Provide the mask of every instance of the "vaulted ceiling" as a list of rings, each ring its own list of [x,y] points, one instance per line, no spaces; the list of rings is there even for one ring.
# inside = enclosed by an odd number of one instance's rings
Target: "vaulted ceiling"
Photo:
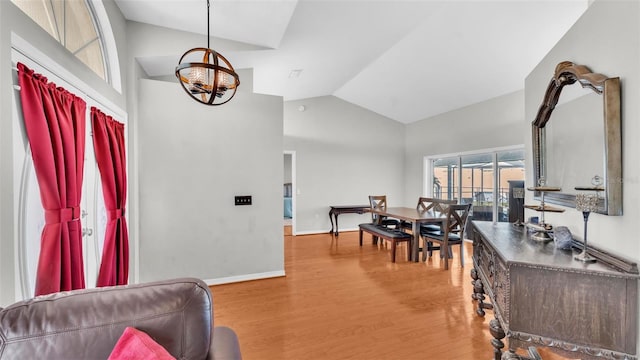
[[[254,92],[283,96],[286,101],[328,95],[332,95],[403,123],[410,123],[524,88],[524,79],[529,73],[584,12],[588,6],[588,0],[469,0],[465,1],[425,0],[217,0],[211,2],[211,36],[254,45],[252,50],[221,52],[237,69],[252,68],[254,72]],[[115,0],[126,19],[206,35],[206,0]],[[146,58],[142,66],[151,77],[172,74],[182,53],[176,53],[175,58],[164,56]]]

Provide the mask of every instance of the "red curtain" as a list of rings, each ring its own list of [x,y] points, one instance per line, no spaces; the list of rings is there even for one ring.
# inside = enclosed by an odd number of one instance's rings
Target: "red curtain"
[[[97,282],[97,286],[127,285],[129,257],[128,232],[125,216],[125,209],[127,186],[124,133],[124,124],[118,122],[92,106],[91,113],[94,145],[97,163],[100,172],[105,204],[108,215],[108,220],[105,235],[101,264]]]
[[[86,102],[62,88],[57,88],[54,83],[49,83],[45,77],[28,68],[23,63],[18,63],[20,91],[25,126],[32,154],[43,207],[45,211],[45,224],[41,237],[41,246],[36,277],[35,295],[39,295],[62,291],[85,288],[83,267],[80,204],[82,188],[85,145],[85,124]]]

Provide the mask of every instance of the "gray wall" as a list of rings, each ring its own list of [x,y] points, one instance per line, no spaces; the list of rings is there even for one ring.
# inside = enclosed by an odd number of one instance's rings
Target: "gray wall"
[[[176,56],[176,66],[179,55],[194,47],[202,46],[206,40],[206,36],[126,20],[126,43],[127,52],[126,69],[122,69],[126,76],[127,102],[127,110],[129,117],[128,135],[129,141],[129,186],[130,190],[128,219],[129,223],[129,232],[131,239],[131,258],[133,270],[129,278],[135,283],[151,277],[148,273],[154,269],[145,269],[146,274],[139,271],[144,256],[138,242],[144,235],[143,223],[141,217],[140,210],[143,206],[139,194],[146,185],[142,180],[141,163],[139,140],[140,129],[139,113],[146,110],[141,108],[139,97],[143,92],[140,88],[140,79],[150,79],[139,64],[139,60],[151,56]],[[228,56],[230,51],[239,51],[256,49],[253,46],[223,39],[214,39],[216,50]],[[253,89],[252,82],[253,75],[251,70],[237,70],[242,81],[237,94],[246,92],[250,93]],[[153,77],[180,89],[174,74]],[[190,113],[183,113],[181,117],[190,118]],[[182,91],[179,98],[188,98]],[[167,71],[172,72],[173,68]]]
[[[127,21],[128,73],[130,132],[130,154],[134,177],[132,184],[137,211],[131,215],[133,231],[139,241],[139,282],[178,276],[195,276],[214,283],[284,275],[282,211],[282,192],[283,164],[282,159],[282,97],[252,94],[252,71],[240,71],[241,85],[234,99],[223,106],[212,107],[197,103],[186,95],[173,76],[161,76],[156,78],[164,81],[150,80],[138,63],[138,59],[151,56],[181,53],[192,47],[202,46],[205,36]],[[254,49],[244,44],[216,39],[216,49],[224,54],[228,51]],[[253,195],[253,206],[234,206],[234,195]]]
[[[250,278],[284,274],[284,258],[282,216],[282,181],[283,173],[282,150],[282,98],[239,91],[229,103],[219,107],[204,106],[189,98],[176,83],[141,79],[139,84],[138,151],[140,188],[139,192],[140,278],[141,282],[180,276],[193,276],[208,280],[239,277]],[[253,206],[234,206],[234,195],[253,195]]]
[[[296,150],[296,173],[297,191],[296,234],[326,232],[331,228],[328,216],[329,205],[343,205],[368,204],[368,195],[387,195],[389,206],[403,206],[404,150],[404,125],[344,101],[332,96],[327,96],[296,101],[287,101],[284,107],[284,150]],[[350,214],[339,217],[340,229],[355,229],[359,223],[370,220],[367,215]],[[305,111],[299,112],[299,105],[305,105]]]
[[[622,96],[623,216],[606,216],[598,214],[592,214],[589,219],[589,241],[615,253],[640,260],[640,242],[637,237],[637,220],[640,216],[640,190],[639,186],[640,172],[637,156],[640,150],[637,139],[640,132],[640,106],[638,102],[640,95],[640,7],[638,1],[595,1],[586,12],[528,76],[525,82],[525,119],[526,134],[530,133],[530,122],[534,119],[556,65],[562,61],[569,61],[587,66],[593,71],[613,77],[619,76],[621,80]],[[582,238],[583,230],[582,214],[573,209],[567,209],[563,214],[544,214],[550,224],[567,226],[576,237]],[[566,160],[581,163],[585,161],[582,153],[569,151],[562,154]],[[531,164],[531,138],[527,135],[527,163]],[[532,184],[533,174],[528,167],[527,183]],[[527,202],[534,202],[531,194],[527,194]],[[578,136],[582,128],[578,127],[575,131]],[[526,216],[533,216],[527,211]],[[551,123],[555,119],[552,114]]]
[[[523,91],[519,91],[483,102],[462,108],[407,125],[405,129],[406,136],[405,153],[406,170],[404,179],[405,189],[405,202],[407,206],[415,206],[418,197],[423,196],[424,166],[424,156],[430,156],[456,153],[501,147],[522,145],[526,136],[530,136],[523,125]]]

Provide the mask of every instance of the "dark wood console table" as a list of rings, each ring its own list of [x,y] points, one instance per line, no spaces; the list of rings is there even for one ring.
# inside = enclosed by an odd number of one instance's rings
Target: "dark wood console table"
[[[513,350],[533,345],[551,347],[553,351],[572,358],[589,359],[636,359],[636,344],[638,325],[638,269],[636,264],[596,249],[603,258],[592,264],[584,264],[573,259],[573,251],[556,249],[553,242],[544,243],[529,239],[525,227],[516,227],[509,223],[498,223],[473,221],[473,258],[474,268],[471,272],[474,285],[473,298],[478,301],[478,315],[483,316],[485,309],[493,308],[495,318],[490,323],[495,360],[506,359],[522,359]],[[509,352],[502,352],[505,336],[509,343]],[[489,297],[491,304],[485,302],[485,293]]]
[[[337,236],[339,235],[338,226],[338,215],[348,213],[353,213],[362,214],[370,210],[370,205],[343,205],[339,206],[330,206],[329,216],[331,223],[332,227],[329,233],[333,233]],[[334,218],[335,220],[335,233],[334,230]]]

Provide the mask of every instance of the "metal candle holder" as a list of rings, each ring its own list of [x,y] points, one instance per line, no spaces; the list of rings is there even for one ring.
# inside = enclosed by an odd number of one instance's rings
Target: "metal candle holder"
[[[588,220],[590,213],[599,210],[598,203],[599,198],[597,194],[586,194],[582,193],[576,195],[575,206],[576,210],[583,212],[584,226],[584,239],[583,250],[580,254],[575,256],[574,259],[586,263],[591,263],[596,261],[596,259],[588,254],[587,235],[587,228]]]
[[[537,187],[529,187],[528,190],[532,191],[536,191],[540,193],[540,205],[524,205],[524,207],[541,213],[541,219],[538,224],[527,223],[526,226],[536,231],[529,237],[533,240],[546,242],[553,240],[549,234],[549,232],[553,230],[553,226],[546,223],[545,216],[545,212],[558,212],[556,213],[564,212],[564,209],[555,208],[545,204],[545,192],[554,191],[561,191],[559,187],[546,186],[546,182],[544,177],[540,177]]]

